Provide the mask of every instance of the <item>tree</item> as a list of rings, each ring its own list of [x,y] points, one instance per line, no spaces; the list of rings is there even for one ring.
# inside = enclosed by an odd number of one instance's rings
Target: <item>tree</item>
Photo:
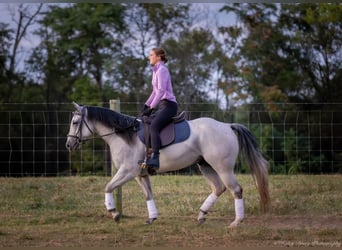
[[[316,109],[330,111],[323,115],[329,119],[331,111],[335,112],[328,103],[340,102],[340,97],[342,93],[342,89],[338,87],[341,80],[341,69],[342,65],[341,48],[342,9],[340,4],[308,4],[239,4],[224,6],[223,11],[232,11],[239,17],[243,31],[239,33],[239,59],[235,60],[240,76],[234,90],[240,92],[245,91],[250,96],[247,100],[256,102],[261,104],[252,106],[257,110],[280,111],[285,110],[280,103],[287,102],[295,103],[291,105],[285,105],[288,110],[297,107],[301,110]],[[335,131],[333,142],[325,138],[331,138],[331,128],[321,128],[315,127],[310,133],[308,138],[322,136],[321,142],[314,141],[310,142],[310,150],[316,150],[316,155],[312,154],[311,157],[333,161],[339,158],[338,153],[333,153],[341,144],[341,131]],[[307,122],[304,117],[295,118],[288,115],[287,120],[296,120],[296,123]],[[273,112],[272,117],[274,124],[281,118],[278,112]],[[309,123],[321,122],[325,117],[312,117]],[[296,134],[307,134],[306,128],[297,130]],[[317,153],[322,147],[325,151],[322,156]],[[323,171],[332,169],[327,165],[322,167]],[[335,117],[335,122],[340,123],[340,116]],[[285,134],[293,133],[289,127]],[[307,103],[313,103],[316,105],[304,105]],[[258,117],[251,117],[252,121]]]
[[[298,102],[319,102],[336,101],[341,90],[335,83],[340,82],[341,62],[340,50],[341,44],[341,6],[337,4],[285,4],[281,5],[269,4],[236,4],[224,7],[223,11],[233,11],[240,19],[243,24],[244,31],[239,33],[241,42],[239,48],[240,57],[238,61],[241,77],[240,86],[250,94],[254,101],[258,102],[271,103],[287,101]]]
[[[121,46],[121,41],[118,35],[124,30],[123,15],[123,6],[116,4],[95,4],[82,3],[78,4],[71,4],[62,7],[58,6],[50,5],[46,13],[44,13],[39,21],[40,26],[35,33],[41,38],[41,43],[34,49],[28,62],[33,72],[32,79],[34,79],[42,85],[45,92],[44,96],[47,110],[59,110],[62,104],[76,98],[87,104],[100,105],[104,103],[108,103],[109,96],[116,92],[108,87],[108,83],[105,81],[107,72],[106,71],[108,63],[118,52]],[[46,118],[48,134],[57,134],[62,132],[55,129],[54,113],[49,112]],[[47,142],[48,153],[46,159],[54,159],[53,149],[57,143],[52,139]],[[103,155],[95,154],[94,162],[103,159]],[[97,142],[96,147],[104,147]],[[90,167],[86,164],[83,168],[87,169]],[[64,153],[60,158],[67,157]],[[65,136],[56,136],[56,138],[62,138]],[[85,148],[92,146],[88,145]]]
[[[284,53],[293,59],[293,63],[297,65],[298,69],[298,73],[304,75],[306,79],[302,81],[298,94],[292,98],[296,101],[313,102],[327,103],[325,102],[339,102],[342,91],[339,86],[342,79],[341,73],[342,65],[341,49],[342,45],[342,6],[338,4],[296,4],[294,5],[284,5],[279,20],[279,27],[287,34],[286,39],[292,41],[284,44]]]
[[[40,22],[41,28],[36,32],[42,39],[40,46],[36,48],[32,56],[31,61],[32,67],[39,72],[43,72],[43,77],[49,98],[49,103],[54,99],[61,101],[57,94],[63,95],[66,100],[68,95],[73,91],[78,91],[72,87],[74,82],[87,76],[96,87],[98,95],[98,101],[103,102],[107,101],[105,94],[104,79],[106,75],[106,66],[119,50],[121,46],[121,42],[118,38],[118,33],[123,32],[124,28],[123,17],[123,6],[116,4],[100,4],[78,3],[63,8],[58,6],[50,6],[50,10],[44,16]]]
[[[215,39],[210,31],[202,29],[195,29],[194,31],[183,31],[178,39],[173,38],[166,41],[162,46],[172,55],[172,59],[169,64],[169,68],[171,72],[174,89],[177,99],[180,103],[184,104],[185,110],[190,110],[189,103],[196,103],[210,99],[206,87],[210,82],[212,70],[212,66],[211,66],[215,59]]]
[[[145,10],[151,32],[154,36],[156,46],[160,46],[164,40],[172,34],[173,37],[179,32],[185,28],[189,27],[189,23],[187,23],[189,13],[189,5],[185,4],[176,4],[178,5],[170,4],[151,4],[143,3],[139,5]]]
[[[29,5],[20,4],[18,7],[17,11],[18,15],[18,19],[16,20],[15,21],[15,17],[12,17],[17,25],[14,38],[14,41],[12,45],[12,52],[10,58],[9,67],[9,71],[11,72],[15,72],[15,71],[17,56],[19,45],[23,38],[25,37],[28,27],[34,24],[35,22],[35,18],[39,15],[42,8],[43,4],[39,4],[35,10],[31,14],[30,12],[31,6]]]
[[[241,78],[238,68],[238,63],[240,59],[239,43],[238,39],[240,36],[242,31],[240,27],[229,26],[231,27],[218,27],[218,35],[221,35],[220,39],[221,43],[220,44],[215,51],[214,55],[216,59],[215,60],[215,64],[212,66],[216,66],[217,81],[216,98],[217,98],[216,102],[218,103],[219,91],[221,89],[224,94],[226,105],[226,111],[233,109],[236,103],[240,100],[245,100],[247,96],[243,92],[239,90]]]
[[[2,78],[1,83],[3,86],[1,95],[3,99],[3,102],[12,102],[10,101],[18,102],[25,93],[23,92],[24,84],[28,82],[25,76],[25,72],[21,72],[18,68],[19,61],[18,58],[20,54],[19,50],[22,40],[26,37],[28,28],[35,24],[35,20],[42,8],[42,4],[32,7],[31,5],[19,4],[15,11],[11,12],[12,20],[15,25],[14,29],[9,29],[7,24],[1,24],[0,31],[1,47],[0,58],[1,56],[0,66]],[[31,86],[26,86],[27,90]]]
[[[162,3],[150,4],[142,3],[140,4],[127,4],[126,19],[127,24],[130,28],[129,32],[126,37],[128,40],[126,48],[127,48],[133,52],[131,53],[137,57],[147,59],[146,56],[150,48],[160,46],[167,38],[178,36],[181,31],[188,28],[190,24],[188,20],[189,16],[189,9],[190,5],[186,4],[160,4]]]
[[[0,87],[1,85],[0,90],[1,102],[7,102],[8,99],[7,99],[9,91],[9,84],[7,83],[8,77],[8,70],[7,63],[10,57],[9,52],[11,44],[12,35],[13,31],[12,30],[8,28],[8,24],[2,23],[0,23]]]
[[[125,13],[126,17],[125,20],[129,31],[123,35],[124,42],[121,54],[113,60],[109,66],[111,70],[112,82],[118,83],[118,87],[120,90],[120,97],[125,100],[137,101],[137,109],[141,109],[140,103],[146,100],[151,88],[151,74],[147,56],[150,50],[154,47],[161,46],[165,40],[171,37],[177,37],[178,33],[187,28],[187,22],[189,7],[187,4],[143,4],[127,4]]]
[[[233,11],[239,18],[242,23],[240,27],[232,27],[228,29],[222,27],[221,31],[228,34],[232,34],[238,42],[238,56],[235,52],[235,63],[239,72],[239,76],[231,92],[236,94],[240,98],[247,100],[252,100],[255,102],[263,102],[267,103],[274,102],[283,102],[287,100],[287,96],[282,89],[284,84],[283,77],[294,69],[286,67],[286,60],[279,51],[281,47],[281,41],[283,41],[283,34],[276,28],[277,22],[277,6],[273,4],[235,4],[233,5],[224,7],[223,10],[228,11]]]

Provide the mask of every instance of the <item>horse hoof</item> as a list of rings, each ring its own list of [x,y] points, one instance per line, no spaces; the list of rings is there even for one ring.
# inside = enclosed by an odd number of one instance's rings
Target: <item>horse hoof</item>
[[[202,219],[198,219],[198,226],[202,225],[206,220],[206,218],[200,218]]]
[[[150,219],[146,220],[145,224],[150,225],[156,220],[158,219],[156,218],[148,218]]]
[[[120,223],[119,222],[121,218],[121,217],[120,213],[116,212],[111,212],[113,218],[116,223]]]
[[[241,220],[234,220],[229,226],[229,228],[235,228],[243,221]]]

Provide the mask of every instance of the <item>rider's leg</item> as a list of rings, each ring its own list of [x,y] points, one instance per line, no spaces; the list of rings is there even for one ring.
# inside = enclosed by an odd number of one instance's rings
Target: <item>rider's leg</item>
[[[157,112],[151,123],[151,137],[152,157],[146,161],[147,165],[157,169],[159,168],[159,150],[161,146],[160,137],[160,132],[165,126],[171,122],[172,118],[176,115],[177,111],[177,104],[173,102],[163,100],[160,104],[160,108]]]

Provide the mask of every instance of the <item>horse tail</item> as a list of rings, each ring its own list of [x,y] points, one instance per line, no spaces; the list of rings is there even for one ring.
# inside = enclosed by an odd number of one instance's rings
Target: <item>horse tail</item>
[[[240,152],[244,157],[243,157],[246,162],[250,168],[258,190],[260,195],[260,199],[261,209],[265,212],[268,210],[270,202],[270,198],[268,184],[268,170],[269,164],[263,156],[259,148],[256,140],[252,133],[244,126],[240,124],[235,123],[231,125],[232,130],[236,133],[239,142]]]

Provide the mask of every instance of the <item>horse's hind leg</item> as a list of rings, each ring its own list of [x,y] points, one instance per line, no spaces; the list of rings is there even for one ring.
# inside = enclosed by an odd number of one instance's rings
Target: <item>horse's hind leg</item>
[[[209,184],[213,192],[209,195],[200,208],[200,211],[198,216],[198,220],[199,224],[201,224],[205,222],[207,213],[208,213],[209,209],[213,206],[217,199],[226,189],[225,185],[222,182],[220,178],[213,168],[207,163],[205,162],[199,162],[198,165],[204,177],[205,177]]]
[[[239,223],[243,221],[244,217],[244,208],[243,195],[242,197],[243,190],[241,186],[239,184],[233,172],[225,172],[223,173],[218,173],[221,179],[224,184],[230,191],[234,198],[235,215],[235,219],[230,225],[230,227],[236,227]]]

